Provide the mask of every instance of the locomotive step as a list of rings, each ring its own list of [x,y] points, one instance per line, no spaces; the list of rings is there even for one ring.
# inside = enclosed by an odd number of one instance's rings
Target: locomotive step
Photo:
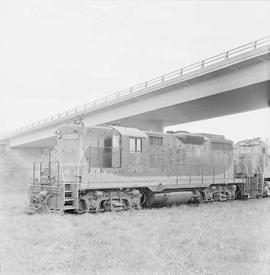
[[[65,201],[66,202],[70,202],[75,200],[71,198],[65,198],[64,202]]]
[[[72,205],[71,205],[64,206],[64,210],[63,208],[64,211],[69,210],[75,210],[76,208]]]
[[[72,196],[72,191],[64,191],[64,194],[65,198],[71,198]]]
[[[62,210],[60,209],[50,209],[49,211],[52,213],[61,213]]]

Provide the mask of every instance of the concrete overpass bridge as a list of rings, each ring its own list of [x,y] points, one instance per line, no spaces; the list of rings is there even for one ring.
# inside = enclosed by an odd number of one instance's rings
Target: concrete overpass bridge
[[[72,124],[76,117],[82,116],[86,126],[118,122],[124,126],[135,127],[143,129],[160,130],[167,126],[210,118],[232,114],[266,107],[270,106],[270,36],[269,36],[235,48],[172,72],[137,85],[130,88],[72,109],[25,126],[2,135],[2,141],[9,143],[10,147],[18,148],[23,147],[43,147],[54,146],[56,141],[55,132],[58,126],[62,124]]]

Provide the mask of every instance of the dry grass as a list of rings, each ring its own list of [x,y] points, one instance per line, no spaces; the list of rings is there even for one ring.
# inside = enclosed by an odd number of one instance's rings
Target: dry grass
[[[22,211],[26,205],[26,194],[17,194],[1,195],[0,200],[0,235],[1,241],[0,254],[1,270],[3,274],[172,274],[270,274],[270,199],[265,199],[249,201],[237,201],[226,203],[205,204],[198,206],[187,206],[116,213],[73,215],[56,215],[58,214],[28,216]]]

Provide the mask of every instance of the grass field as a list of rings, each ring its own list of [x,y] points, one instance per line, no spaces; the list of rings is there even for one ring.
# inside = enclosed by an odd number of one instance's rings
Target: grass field
[[[9,193],[0,195],[0,261],[2,274],[270,274],[270,199],[204,204],[197,206],[186,206],[115,213],[72,215],[49,214],[28,216],[23,211],[27,203],[27,196],[24,192],[16,194]]]

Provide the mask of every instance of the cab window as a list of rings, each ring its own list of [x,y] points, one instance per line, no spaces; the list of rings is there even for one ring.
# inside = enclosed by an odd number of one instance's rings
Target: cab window
[[[129,145],[130,151],[130,152],[134,153],[138,152],[142,152],[142,138],[132,138],[131,136]]]
[[[162,137],[150,136],[149,137],[149,144],[151,145],[155,145],[162,146],[163,144],[163,139]]]

